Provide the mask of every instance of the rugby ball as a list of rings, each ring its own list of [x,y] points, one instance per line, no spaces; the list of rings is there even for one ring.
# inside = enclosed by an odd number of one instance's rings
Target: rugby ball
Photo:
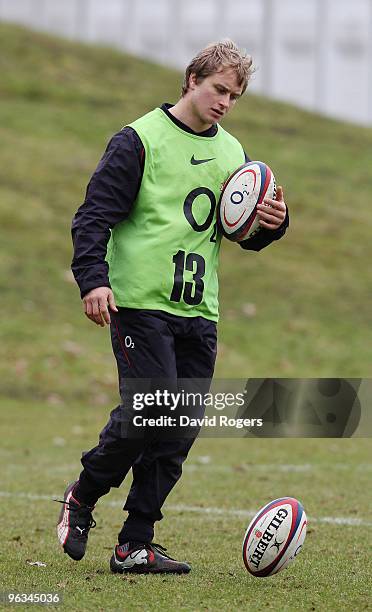
[[[243,558],[246,568],[251,575],[258,577],[266,577],[277,573],[292,563],[302,548],[306,534],[307,518],[303,507],[297,499],[289,497],[285,497],[272,501],[259,510],[249,525],[243,541]]]
[[[231,241],[240,242],[254,236],[261,228],[257,214],[257,205],[262,203],[265,197],[276,199],[276,185],[273,172],[265,163],[258,161],[252,161],[241,166],[228,178],[223,187],[219,202],[218,210],[219,224],[223,235]]]

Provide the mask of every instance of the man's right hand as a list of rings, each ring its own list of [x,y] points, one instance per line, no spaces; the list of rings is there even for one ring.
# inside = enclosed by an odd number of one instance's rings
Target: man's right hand
[[[109,309],[115,312],[118,312],[112,290],[107,287],[97,287],[85,295],[83,299],[83,306],[86,316],[93,322],[102,327],[111,323]]]

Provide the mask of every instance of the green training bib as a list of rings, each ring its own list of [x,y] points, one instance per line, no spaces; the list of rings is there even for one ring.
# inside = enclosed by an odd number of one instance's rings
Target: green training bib
[[[207,137],[191,134],[178,127],[161,109],[157,108],[130,124],[140,138],[145,148],[145,165],[140,189],[128,219],[118,224],[113,228],[108,250],[109,276],[117,305],[130,308],[162,310],[180,316],[202,316],[213,321],[218,321],[218,284],[217,269],[221,237],[216,224],[216,209],[222,184],[235,169],[245,161],[244,152],[240,143],[220,126],[215,136]]]

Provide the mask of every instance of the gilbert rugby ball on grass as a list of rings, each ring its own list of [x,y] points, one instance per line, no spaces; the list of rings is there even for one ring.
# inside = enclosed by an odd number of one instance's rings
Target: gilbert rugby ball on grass
[[[243,542],[243,559],[248,572],[257,577],[264,577],[272,575],[287,567],[292,563],[302,548],[306,534],[307,518],[303,507],[299,501],[289,496],[272,501],[258,511],[248,527]]]
[[[224,236],[230,240],[236,242],[246,240],[256,234],[260,229],[257,213],[257,205],[262,203],[265,197],[276,199],[276,182],[272,171],[265,163],[258,161],[252,161],[241,166],[229,177],[224,185],[219,201],[218,212],[220,227]]]

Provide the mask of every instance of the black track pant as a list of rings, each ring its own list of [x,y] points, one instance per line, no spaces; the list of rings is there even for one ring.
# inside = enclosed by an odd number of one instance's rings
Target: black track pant
[[[118,314],[112,313],[111,334],[113,350],[117,361],[122,403],[111,412],[110,418],[100,435],[99,444],[81,457],[84,469],[80,475],[78,490],[82,500],[93,503],[113,487],[119,487],[130,469],[133,473],[133,482],[124,507],[130,513],[119,535],[119,542],[132,541],[151,541],[154,534],[154,522],[162,518],[161,507],[182,473],[182,465],[195,439],[191,437],[179,437],[172,439],[157,438],[152,427],[151,434],[136,438],[123,436],[123,417],[126,409],[124,400],[125,379],[171,379],[177,386],[177,379],[184,378],[212,379],[216,354],[216,324],[202,317],[187,318],[171,315],[162,311],[141,310],[120,308]]]

